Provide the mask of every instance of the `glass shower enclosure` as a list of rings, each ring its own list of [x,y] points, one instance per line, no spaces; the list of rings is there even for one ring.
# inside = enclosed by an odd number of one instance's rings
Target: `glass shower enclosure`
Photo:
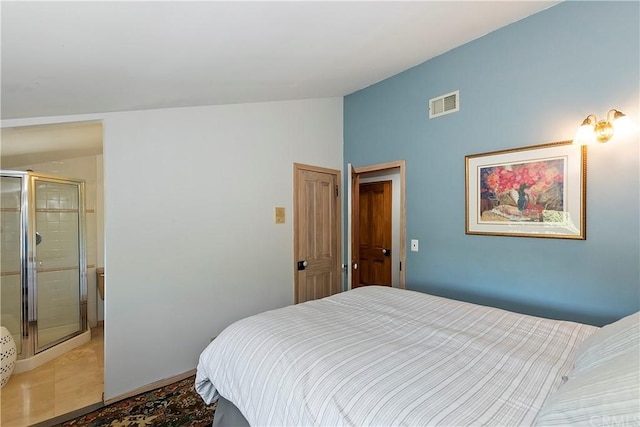
[[[84,193],[84,182],[37,173],[2,170],[1,174],[0,193],[1,228],[0,251],[0,321],[10,332],[14,338],[20,359],[25,359],[37,354],[86,331],[87,325],[87,298]]]

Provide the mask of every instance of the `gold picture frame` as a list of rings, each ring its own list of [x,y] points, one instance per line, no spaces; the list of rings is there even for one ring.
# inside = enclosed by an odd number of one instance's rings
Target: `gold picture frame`
[[[586,240],[586,146],[574,145],[571,141],[557,142],[465,156],[465,194],[466,234]]]

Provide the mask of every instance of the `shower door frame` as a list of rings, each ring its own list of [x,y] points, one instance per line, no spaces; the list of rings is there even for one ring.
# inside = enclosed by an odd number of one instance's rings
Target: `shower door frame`
[[[86,249],[85,192],[85,182],[81,180],[65,178],[43,173],[2,170],[0,175],[21,178],[21,236],[20,240],[21,250],[20,258],[21,262],[21,277],[22,293],[21,306],[22,320],[21,324],[22,344],[22,350],[19,359],[26,359],[85,332],[88,326],[87,311],[87,272]],[[35,184],[37,180],[62,184],[76,185],[78,190],[78,240],[79,262],[79,330],[38,348],[37,275],[37,261],[35,253],[36,243],[36,203]]]

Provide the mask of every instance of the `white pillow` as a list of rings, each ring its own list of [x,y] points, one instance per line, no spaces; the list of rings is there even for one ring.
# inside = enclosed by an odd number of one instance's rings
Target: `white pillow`
[[[554,394],[547,399],[536,418],[535,425],[540,426],[566,425],[605,426],[640,426],[640,350],[636,346],[617,356],[605,363],[601,363],[575,377],[571,378]]]
[[[578,349],[574,361],[574,369],[570,377],[575,377],[587,371],[611,360],[625,353],[631,349],[640,347],[640,312],[637,312],[605,326],[595,332],[586,339]]]

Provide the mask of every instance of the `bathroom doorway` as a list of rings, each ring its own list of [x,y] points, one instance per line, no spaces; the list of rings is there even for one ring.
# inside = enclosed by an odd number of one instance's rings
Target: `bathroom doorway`
[[[20,340],[22,356],[2,392],[1,425],[32,425],[89,406],[102,404],[104,377],[104,347],[103,342],[104,302],[97,287],[98,269],[104,267],[104,253],[102,147],[102,122],[92,121],[6,128],[2,128],[2,155],[0,162],[2,169],[18,170],[25,175],[27,170],[33,170],[33,185],[43,193],[51,193],[51,203],[34,200],[35,206],[34,221],[30,227],[40,234],[40,244],[36,245],[36,236],[32,233],[32,244],[41,251],[34,261],[39,267],[33,280],[39,284],[38,290],[25,293],[26,297],[35,299],[41,315],[48,311],[52,316],[47,320],[21,317],[20,309],[5,311],[5,293],[13,291],[3,264],[2,287],[2,323],[11,323],[8,314],[18,318],[23,327],[18,333],[26,336],[34,346],[30,358],[26,352],[31,345]],[[73,248],[56,252],[51,244],[60,237],[80,230],[83,221],[85,237],[76,245],[85,245],[85,251],[77,251]],[[78,212],[84,207],[84,219],[74,218],[74,207],[64,203],[74,203],[75,193],[66,181],[84,182],[84,193],[77,198]],[[80,270],[71,265],[74,257],[65,257],[72,252],[84,257],[84,275],[76,275]],[[65,294],[56,293],[49,295],[54,287],[47,285],[47,279],[58,280],[69,292]]]

